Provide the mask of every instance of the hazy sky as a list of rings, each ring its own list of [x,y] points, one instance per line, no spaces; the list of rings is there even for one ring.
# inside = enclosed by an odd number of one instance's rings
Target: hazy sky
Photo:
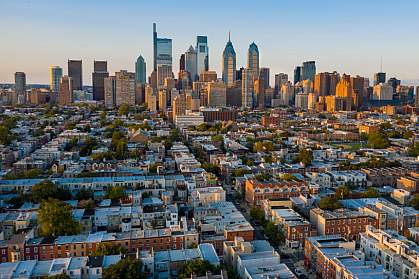
[[[196,35],[207,35],[210,51],[210,70],[216,70],[221,77],[221,55],[231,29],[231,37],[237,56],[237,68],[245,65],[247,48],[253,40],[258,46],[260,53],[260,65],[271,69],[271,73],[286,72],[292,79],[294,66],[305,60],[316,60],[317,71],[338,71],[370,77],[380,69],[380,56],[383,60],[383,69],[389,76],[396,76],[401,79],[419,79],[419,0],[355,0],[351,1],[325,0],[299,0],[207,1],[155,0],[149,1],[67,0],[0,0],[0,82],[13,82],[15,71],[25,71],[28,83],[49,83],[48,69],[51,64],[61,66],[67,74],[67,59],[83,59],[83,84],[90,84],[94,59],[107,59],[110,74],[123,68],[134,72],[134,63],[138,55],[142,54],[147,62],[147,76],[152,66],[152,23],[156,22],[159,36],[173,38],[174,71],[177,75],[180,54],[196,43]]]

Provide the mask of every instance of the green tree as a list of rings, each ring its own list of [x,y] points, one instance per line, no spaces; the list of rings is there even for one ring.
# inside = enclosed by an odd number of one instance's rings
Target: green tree
[[[126,195],[123,187],[121,186],[116,186],[108,188],[107,192],[105,196],[106,196],[106,198],[113,200],[118,200],[122,198],[126,197]]]
[[[264,225],[264,231],[267,237],[269,238],[270,242],[277,246],[278,246],[284,243],[285,237],[284,233],[275,223],[271,222],[266,222]]]
[[[409,157],[410,156],[416,157],[419,156],[419,142],[415,142],[417,143],[411,145],[408,150]]]
[[[327,196],[321,198],[319,203],[319,207],[324,210],[334,210],[340,208],[341,208],[341,206],[340,202],[335,199],[336,198],[328,197]]]
[[[142,264],[140,260],[127,257],[127,258],[122,259],[116,263],[109,266],[108,268],[104,269],[102,278],[105,279],[147,279],[146,275],[141,271]]]
[[[127,114],[129,110],[129,105],[127,104],[122,104],[119,108],[118,113],[120,114],[118,115],[124,116],[122,115],[127,115]]]
[[[50,198],[61,200],[70,200],[72,197],[70,192],[59,187],[49,180],[44,180],[32,186],[32,199],[33,201],[38,203],[44,200],[46,200]]]
[[[120,254],[127,254],[128,250],[124,248],[119,245],[112,245],[114,244],[104,242],[99,244],[96,249],[92,255],[95,256],[115,255]]]
[[[251,208],[250,212],[250,216],[251,220],[257,220],[261,222],[263,224],[265,221],[265,216],[263,210],[259,208],[257,208],[253,207],[255,208]]]
[[[282,175],[281,178],[286,181],[290,181],[297,180],[295,176],[291,173],[286,173]]]
[[[128,147],[125,139],[120,139],[117,144],[115,154],[118,159],[122,159],[126,158],[127,153],[128,149]]]
[[[294,159],[294,163],[298,163],[302,162],[303,163],[307,166],[311,165],[313,159],[313,155],[311,150],[310,149],[302,148],[299,151],[299,152],[298,156]]]
[[[409,204],[417,210],[419,210],[419,194],[414,194]]]
[[[350,192],[350,188],[347,186],[341,186],[336,189],[336,198],[339,199],[344,199],[348,197]]]
[[[15,137],[14,136],[6,126],[2,125],[0,125],[0,144],[6,145],[10,143]]]
[[[364,192],[362,196],[365,198],[375,198],[379,197],[379,192],[377,191],[378,190],[372,187],[370,187],[367,189],[368,190]]]
[[[39,231],[41,236],[54,236],[69,235],[78,234],[80,231],[80,224],[76,221],[72,219],[71,211],[71,207],[67,204],[59,200],[54,199],[43,200],[40,206],[38,213]]]
[[[368,136],[368,146],[374,149],[383,149],[388,147],[389,145],[390,147],[390,143],[386,136],[382,133],[373,133]]]
[[[219,269],[212,265],[207,261],[206,261],[199,259],[194,259],[196,260],[189,261],[184,264],[181,268],[178,274],[178,278],[182,279],[191,278],[191,275],[194,274],[197,276],[203,276],[209,271],[213,273],[215,273],[220,270]]]
[[[80,200],[78,204],[78,207],[84,209],[94,209],[96,206],[96,204],[94,200],[92,199],[87,199],[83,200]]]
[[[76,192],[75,199],[80,200],[85,200],[92,199],[94,198],[94,194],[92,190],[82,188],[77,193]]]
[[[207,172],[211,172],[215,174],[219,174],[220,172],[220,171],[219,167],[211,163],[205,162],[202,164],[202,168],[206,170]]]

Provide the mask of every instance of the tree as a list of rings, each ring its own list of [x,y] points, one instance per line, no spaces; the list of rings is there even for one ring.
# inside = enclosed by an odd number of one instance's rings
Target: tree
[[[362,196],[365,198],[375,198],[379,197],[379,193],[375,188],[371,187],[370,186],[367,190],[367,191],[364,192]]]
[[[67,204],[59,200],[54,199],[43,200],[40,206],[38,213],[39,231],[41,236],[54,236],[69,235],[78,234],[80,230],[80,224],[72,219],[71,211],[71,207]]]
[[[125,255],[128,251],[124,248],[119,245],[112,245],[114,244],[104,242],[99,244],[96,249],[92,255],[95,256],[115,255],[119,254],[123,254]]]
[[[205,162],[202,164],[202,168],[204,168],[207,172],[211,172],[215,174],[219,174],[220,170],[219,167],[211,163]]]
[[[194,259],[196,260],[189,261],[182,266],[178,274],[178,278],[182,279],[191,278],[191,275],[194,274],[197,276],[203,276],[209,271],[213,273],[216,273],[219,269],[212,265],[207,261],[199,259]]]
[[[286,173],[282,175],[281,178],[286,181],[290,181],[297,180],[295,176],[291,173]]]
[[[277,246],[281,245],[284,242],[285,238],[284,232],[280,229],[278,227],[275,223],[271,222],[266,222],[264,225],[264,231],[266,235],[273,244]]]
[[[409,157],[410,156],[416,157],[419,156],[419,142],[415,142],[417,143],[411,145],[408,150]]]
[[[125,191],[124,193],[124,188],[121,186],[116,186],[108,188],[106,195],[106,198],[113,200],[118,200],[126,196]]]
[[[6,145],[10,143],[15,137],[14,136],[6,126],[2,125],[0,125],[0,144]]]
[[[118,112],[120,116],[121,115],[122,117],[122,115],[126,115],[128,113],[129,109],[129,105],[127,104],[122,104],[119,108]]]
[[[368,144],[371,148],[376,149],[383,149],[388,147],[389,145],[390,147],[390,143],[386,136],[382,133],[373,133],[368,136]]]
[[[127,258],[122,259],[118,262],[109,266],[108,268],[104,269],[102,278],[105,279],[143,279],[147,278],[145,274],[141,271],[142,264],[140,260],[127,257]]]
[[[91,190],[82,188],[76,193],[75,198],[77,200],[84,200],[93,199],[94,197],[93,191]]]
[[[115,154],[118,159],[124,159],[126,157],[128,148],[127,144],[125,139],[120,139],[117,144],[116,147],[116,152]]]
[[[87,209],[94,209],[96,206],[96,204],[94,200],[92,199],[87,199],[83,200],[80,200],[78,204],[78,208]]]
[[[331,197],[322,197],[319,204],[319,207],[324,210],[333,210],[337,209],[342,207],[341,206],[340,202],[335,199]]]
[[[257,220],[261,222],[263,224],[265,222],[265,218],[263,210],[259,208],[251,208],[250,213],[250,218],[253,220]]]
[[[419,194],[414,194],[409,204],[417,210],[419,210]]]
[[[299,152],[298,156],[294,159],[294,163],[299,163],[301,162],[305,164],[306,166],[311,165],[313,159],[313,155],[311,150],[310,149],[302,148],[299,151]]]
[[[32,186],[32,199],[33,201],[38,203],[42,201],[42,200],[46,200],[50,198],[61,200],[70,200],[72,197],[70,192],[59,187],[49,180],[44,180]]]
[[[350,188],[347,186],[341,186],[336,189],[336,198],[339,199],[344,199],[348,197],[350,192]]]

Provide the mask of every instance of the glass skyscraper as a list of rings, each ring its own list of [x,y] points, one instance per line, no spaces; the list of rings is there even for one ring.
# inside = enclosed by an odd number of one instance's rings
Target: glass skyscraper
[[[230,39],[230,35],[229,34],[229,39],[223,52],[222,59],[223,66],[222,71],[222,78],[223,82],[229,86],[233,86],[236,78],[236,54],[232,43]]]
[[[252,78],[253,80],[258,79],[259,73],[259,53],[257,45],[253,42],[254,43],[250,44],[248,51],[247,62],[247,70],[251,72]]]
[[[307,62],[303,62],[303,64],[301,68],[302,78],[302,80],[309,80],[313,82],[316,74],[316,70],[315,61],[305,61]]]
[[[185,69],[190,75],[191,81],[196,81],[197,79],[197,53],[193,47],[191,45],[188,50],[185,53]]]
[[[209,69],[209,51],[207,41],[207,37],[205,36],[197,36],[196,53],[197,51],[197,75],[199,75],[204,71],[208,71]]]
[[[83,85],[82,78],[82,60],[68,60],[68,76],[72,78],[73,82],[73,86],[72,89],[75,90],[82,90]]]
[[[60,86],[60,81],[63,75],[63,71],[61,67],[57,66],[52,66],[51,64],[50,69],[50,87],[51,97],[53,100],[53,101],[57,100],[59,90]]]
[[[135,65],[135,70],[136,82],[143,84],[147,83],[146,82],[146,63],[143,57],[140,55],[137,59]]]

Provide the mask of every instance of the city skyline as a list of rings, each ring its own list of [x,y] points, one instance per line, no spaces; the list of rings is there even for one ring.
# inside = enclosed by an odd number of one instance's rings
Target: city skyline
[[[403,11],[402,16],[387,7],[389,1],[352,1],[348,3],[335,3],[329,0],[314,4],[304,0],[297,8],[289,1],[278,3],[270,1],[261,6],[255,5],[255,24],[243,17],[243,7],[229,3],[223,4],[223,8],[214,9],[222,2],[214,2],[214,7],[209,7],[205,16],[188,8],[189,1],[176,5],[169,2],[160,4],[125,2],[123,6],[106,2],[90,1],[86,3],[77,1],[59,3],[55,8],[50,6],[51,1],[39,1],[36,6],[24,1],[2,1],[0,7],[8,11],[0,20],[1,24],[10,27],[3,31],[3,37],[7,43],[3,45],[0,54],[0,82],[12,83],[16,71],[26,72],[27,83],[49,84],[49,66],[54,65],[62,67],[67,75],[67,59],[83,60],[83,83],[90,86],[94,60],[108,60],[109,73],[113,73],[122,69],[134,72],[137,56],[142,55],[146,63],[151,66],[153,62],[152,23],[156,21],[159,37],[173,39],[173,73],[178,72],[180,55],[191,45],[196,45],[196,35],[208,36],[210,64],[208,69],[217,71],[219,78],[222,72],[221,57],[230,31],[237,58],[237,69],[246,65],[247,48],[253,41],[258,45],[260,53],[260,67],[270,67],[271,81],[275,73],[285,72],[292,78],[293,69],[303,61],[316,60],[317,72],[335,71],[372,78],[374,73],[379,71],[381,57],[383,61],[383,70],[389,77],[395,76],[403,80],[419,80],[419,71],[416,66],[419,56],[415,48],[418,42],[419,32],[413,27],[419,25],[413,13],[419,5],[414,1],[397,2],[397,8]],[[189,10],[187,20],[194,22],[184,29],[173,23],[181,13]],[[157,9],[162,12],[155,16],[140,11]],[[61,16],[73,16],[72,24],[64,23]],[[62,10],[63,15],[52,13],[53,8]],[[153,67],[147,67],[148,77]],[[217,19],[213,18],[212,13],[217,11]],[[75,11],[82,10],[86,13],[79,14]],[[25,30],[25,37],[18,33]],[[141,21],[135,13],[141,14]],[[361,12],[355,8],[362,6]]]

